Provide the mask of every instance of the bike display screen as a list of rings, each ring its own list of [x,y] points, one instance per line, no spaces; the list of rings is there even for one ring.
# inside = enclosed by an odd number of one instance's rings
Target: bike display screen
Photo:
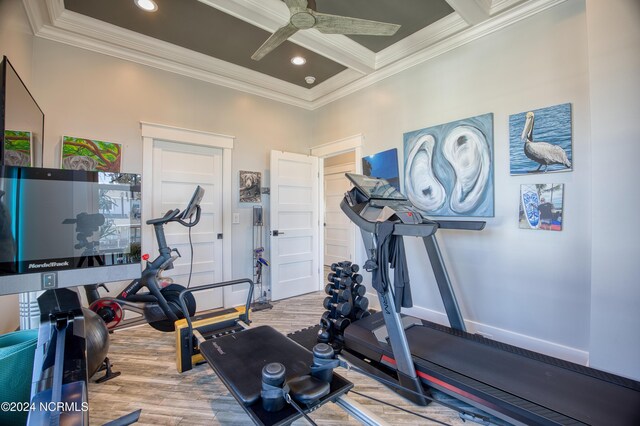
[[[4,166],[0,174],[0,276],[72,269],[140,263],[141,209],[140,175],[135,174],[96,172]]]

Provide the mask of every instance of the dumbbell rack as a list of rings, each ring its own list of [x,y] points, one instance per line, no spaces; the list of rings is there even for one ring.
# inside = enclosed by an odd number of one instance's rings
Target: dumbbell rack
[[[324,299],[323,304],[326,310],[323,314],[320,322],[321,330],[318,336],[318,342],[331,344],[337,350],[341,349],[344,342],[343,333],[346,328],[352,322],[370,315],[368,310],[369,302],[366,296],[366,288],[362,283],[363,279],[362,275],[358,274],[359,266],[348,261],[331,264],[332,272],[327,275],[328,283],[325,287],[325,293],[329,295]]]

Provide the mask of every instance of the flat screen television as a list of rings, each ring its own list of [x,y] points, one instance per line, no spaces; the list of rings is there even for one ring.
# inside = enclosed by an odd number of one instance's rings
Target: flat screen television
[[[8,165],[37,167],[42,166],[42,158],[44,127],[44,114],[19,76],[5,55],[0,63],[0,164]]]
[[[141,204],[140,175],[134,174],[80,171],[55,169],[3,166],[0,170],[0,294],[6,294],[117,281],[140,277],[140,210]]]

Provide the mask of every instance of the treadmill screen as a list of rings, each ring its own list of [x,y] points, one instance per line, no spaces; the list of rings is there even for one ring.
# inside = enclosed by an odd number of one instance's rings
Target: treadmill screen
[[[367,197],[370,199],[381,199],[402,200],[406,200],[406,197],[387,181],[383,179],[369,177],[362,175],[346,173],[347,178]]]

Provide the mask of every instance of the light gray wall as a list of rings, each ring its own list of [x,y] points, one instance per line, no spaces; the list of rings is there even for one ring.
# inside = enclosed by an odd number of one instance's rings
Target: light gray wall
[[[440,241],[465,318],[472,322],[469,327],[500,339],[582,362],[586,361],[589,348],[590,295],[591,177],[591,149],[589,137],[589,85],[585,9],[584,1],[570,1],[396,75],[320,109],[314,117],[314,146],[361,132],[364,136],[363,156],[396,147],[403,158],[403,133],[430,126],[490,112],[494,112],[495,218],[487,218],[487,227],[483,232],[441,231]],[[569,173],[516,177],[509,176],[508,119],[511,114],[567,102],[573,105],[573,156],[576,169]],[[565,183],[565,226],[562,232],[527,231],[518,228],[518,200],[521,183]],[[416,312],[438,319],[443,309],[423,247],[417,239],[406,239]]]
[[[33,37],[23,5],[20,0],[0,0],[0,56],[7,56],[18,74],[26,85],[30,87],[31,78]],[[0,334],[15,330],[19,326],[18,307],[18,295],[0,296],[0,313]]]
[[[60,136],[65,135],[94,138],[124,144],[122,170],[128,172],[142,172],[142,144],[140,130],[140,121],[156,123],[235,136],[233,155],[233,212],[240,212],[240,224],[233,224],[231,237],[233,242],[232,269],[234,278],[252,277],[252,204],[238,204],[238,189],[239,169],[263,172],[265,186],[269,184],[269,153],[271,149],[307,153],[310,142],[310,112],[251,95],[99,54],[38,38],[34,42],[33,92],[46,115],[45,124],[44,167],[60,167]],[[264,196],[263,205],[268,206],[269,198]]]
[[[637,164],[640,154],[639,118],[640,111],[640,3],[636,0],[618,0],[611,2],[588,1],[587,8],[590,84],[591,129],[593,164],[591,181],[593,197],[592,210],[592,253],[591,342],[590,360],[593,367],[624,374],[640,380],[640,263],[637,258],[640,245],[639,211],[640,207],[640,169]]]

